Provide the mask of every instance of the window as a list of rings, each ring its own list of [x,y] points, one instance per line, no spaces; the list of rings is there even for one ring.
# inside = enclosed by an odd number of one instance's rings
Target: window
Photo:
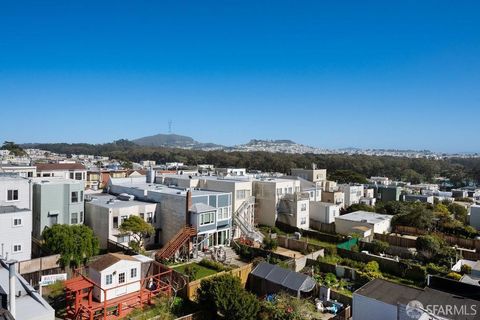
[[[145,220],[145,214],[143,213],[139,213],[140,218],[142,218],[142,220]]]
[[[125,273],[119,273],[118,278],[119,285],[120,284],[125,283]]]
[[[71,171],[69,177],[70,175],[70,179],[74,179],[74,173],[72,172]]]
[[[117,242],[120,243],[128,243],[130,240],[130,236],[128,235],[119,235],[115,236],[117,237]]]
[[[307,207],[306,203],[302,203],[301,206],[301,211],[306,211],[306,207]]]
[[[225,207],[223,208],[219,208],[218,211],[218,220],[221,220],[230,218],[230,209],[229,207]]]
[[[78,195],[78,191],[74,191],[76,192],[72,192],[71,195],[71,202],[73,203],[77,203],[79,200]]]
[[[83,193],[83,191],[80,191],[80,202],[83,202],[84,198]]]
[[[108,275],[106,275],[106,285],[108,285],[112,284],[113,280],[113,276],[110,274]]]
[[[150,212],[148,213],[147,214],[147,221],[148,223],[152,223],[152,213]]]
[[[118,217],[113,217],[113,228],[118,228]]]
[[[71,224],[77,224],[78,222],[78,213],[74,212],[71,215]]]
[[[22,250],[22,246],[19,244],[15,244],[17,245],[13,245],[13,251],[14,253],[21,252]]]
[[[27,177],[33,177],[33,172],[28,172],[27,175]]]
[[[240,200],[243,199],[245,199],[247,195],[247,191],[249,190],[237,190],[236,193],[236,198]]]
[[[76,172],[75,175],[75,180],[82,180],[82,173],[80,172]]]
[[[14,189],[10,190],[7,190],[7,201],[17,201],[18,199],[18,190]]]
[[[302,217],[301,220],[300,224],[301,222],[301,225],[305,225],[306,223],[306,217]]]
[[[121,216],[120,223],[122,224],[127,218],[128,220],[128,216]]]
[[[79,217],[80,215],[80,223],[83,223],[84,221],[84,213],[85,212],[81,211]]]
[[[153,223],[156,223],[156,214],[153,214]]]
[[[288,193],[291,194],[293,193],[293,188],[291,187],[288,188]]]
[[[282,188],[278,188],[276,189],[277,195],[282,195]]]
[[[14,218],[13,221],[13,226],[18,227],[18,226],[22,226],[22,219],[20,218]]]
[[[211,211],[213,212],[209,212],[201,214],[200,219],[200,225],[205,225],[214,223],[214,218],[215,212]]]
[[[131,271],[131,278],[135,278],[137,275],[137,270],[136,268],[132,268]]]

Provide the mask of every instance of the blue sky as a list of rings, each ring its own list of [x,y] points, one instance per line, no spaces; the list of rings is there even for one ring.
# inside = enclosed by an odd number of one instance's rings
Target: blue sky
[[[172,119],[174,133],[189,135],[200,141],[230,145],[243,143],[253,138],[290,139],[305,144],[322,147],[408,148],[441,151],[480,151],[479,125],[480,113],[480,1],[250,1],[235,1],[0,1],[0,139],[23,142],[82,142],[99,143],[121,138],[130,139],[168,131],[168,121]]]

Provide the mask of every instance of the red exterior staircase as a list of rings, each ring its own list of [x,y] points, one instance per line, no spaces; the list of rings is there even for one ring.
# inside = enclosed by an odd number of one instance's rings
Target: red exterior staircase
[[[156,253],[156,261],[166,260],[170,259],[175,253],[179,249],[188,241],[197,234],[196,229],[191,227],[185,226],[164,246]]]

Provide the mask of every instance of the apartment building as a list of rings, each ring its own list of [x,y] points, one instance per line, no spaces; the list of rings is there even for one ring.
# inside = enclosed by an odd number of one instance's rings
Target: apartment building
[[[344,193],[344,203],[345,207],[348,207],[354,204],[358,204],[363,196],[364,192],[364,186],[362,185],[344,184],[340,184],[339,186],[338,184],[338,189]]]
[[[263,225],[274,226],[277,219],[280,201],[289,194],[289,200],[296,201],[299,197],[291,197],[296,193],[300,193],[300,181],[295,179],[267,178],[253,179],[253,188],[257,207],[256,210],[256,222]]]
[[[79,180],[85,181],[87,177],[87,171],[84,165],[77,163],[36,163],[37,172],[36,176],[44,178],[59,178]]]
[[[341,191],[322,191],[322,201],[325,202],[334,204],[338,205],[342,208],[345,208],[345,194]]]
[[[33,237],[40,238],[43,231],[46,227],[50,227],[56,224],[83,224],[84,220],[84,181],[56,178],[42,178],[40,179],[36,178],[33,184]]]
[[[118,195],[124,193],[134,196],[136,200],[153,202],[158,203],[155,216],[160,226],[156,229],[155,237],[159,240],[159,244],[165,244],[177,235],[185,225],[189,225],[195,228],[197,235],[195,241],[205,247],[228,244],[231,237],[232,217],[232,194],[228,192],[221,192],[174,187],[150,182],[151,177],[138,177],[111,179],[107,189],[109,193]]]
[[[157,203],[139,201],[133,200],[133,196],[116,196],[105,194],[94,194],[85,199],[85,224],[93,229],[99,240],[100,248],[106,249],[109,240],[128,246],[130,238],[119,230],[120,225],[131,216],[139,216],[147,222],[152,224],[157,231],[161,227],[160,222],[156,217]],[[158,243],[159,239],[153,236],[146,240],[146,245]]]
[[[255,200],[253,196],[253,185],[251,177],[236,175],[227,177],[213,176],[194,176],[174,174],[167,174],[165,175],[156,176],[156,182],[162,184],[175,187],[215,191],[231,193],[232,197],[232,217],[237,220],[233,232],[233,237],[237,238],[243,235],[252,238],[258,238],[262,235],[257,233],[253,226],[255,222]]]
[[[296,168],[291,169],[291,175],[294,176],[300,177],[311,182],[315,182],[326,181],[327,179],[327,170],[325,169],[317,169],[315,164],[312,164],[312,169],[308,169]]]
[[[335,222],[335,218],[339,216],[341,207],[338,205],[332,203],[320,202],[310,202],[310,219],[326,224],[330,224]]]

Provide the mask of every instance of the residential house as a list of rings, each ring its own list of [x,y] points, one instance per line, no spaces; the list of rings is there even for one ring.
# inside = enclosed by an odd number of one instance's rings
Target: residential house
[[[0,309],[7,307],[12,319],[21,320],[55,320],[55,311],[49,304],[21,275],[16,272],[17,267],[15,261],[9,260],[7,261],[4,257],[0,257]],[[2,313],[0,313],[0,320],[2,317]],[[7,317],[6,319],[11,319]]]
[[[335,222],[335,218],[339,216],[341,208],[340,206],[332,203],[320,202],[310,202],[310,220],[314,220],[323,223],[330,224]]]
[[[400,187],[395,186],[375,185],[371,185],[370,188],[371,186],[374,190],[375,196],[376,199],[386,203],[386,202],[393,201],[399,201],[400,199],[401,192],[402,188]]]
[[[32,213],[30,209],[26,208],[21,208],[11,205],[9,206],[0,206],[0,256],[19,261],[31,260],[32,227]]]
[[[34,179],[33,190],[33,237],[40,238],[43,231],[46,227],[50,227],[56,224],[83,224],[84,220],[84,181],[56,178],[39,178]]]
[[[37,173],[37,177],[48,178],[56,177],[61,178],[68,179],[81,180],[85,181],[87,178],[87,171],[84,165],[78,163],[73,162],[69,163],[36,163]]]
[[[26,208],[31,209],[31,183],[29,179],[22,177],[17,174],[8,173],[0,174],[0,206],[15,206],[18,208]]]
[[[36,175],[36,167],[34,166],[27,165],[7,164],[0,164],[0,174],[3,173],[10,173],[17,174],[22,177],[27,178],[35,177]]]
[[[159,221],[156,220],[157,203],[132,200],[134,196],[130,197],[125,195],[116,197],[108,194],[94,194],[85,199],[85,224],[93,229],[99,240],[101,249],[106,249],[109,240],[128,246],[130,240],[129,236],[119,231],[119,228],[123,221],[132,216],[138,216],[150,223],[157,229],[161,227]],[[146,241],[146,245],[158,243],[160,239],[155,239],[155,237],[151,237]]]
[[[345,206],[345,196],[344,192],[340,191],[322,191],[322,200],[323,202],[332,203],[338,205],[342,208],[346,207]]]
[[[140,291],[141,285],[141,262],[132,256],[116,253],[109,253],[94,261],[88,265],[88,277],[99,286],[93,288],[93,298],[97,301],[102,302],[120,297],[132,293]],[[114,290],[109,290],[114,288]]]
[[[317,169],[315,164],[312,164],[312,169],[308,169],[296,168],[291,169],[291,175],[294,176],[300,177],[311,182],[317,182],[326,181],[327,179],[327,170],[325,169]]]
[[[358,204],[363,196],[364,192],[364,186],[362,185],[346,184],[340,184],[339,186],[338,184],[338,189],[344,193],[344,207],[348,207],[354,204]]]
[[[280,202],[286,195],[292,195],[300,192],[300,181],[292,179],[270,178],[253,179],[253,188],[257,207],[256,208],[256,215],[257,223],[274,227],[277,220],[278,211]],[[295,197],[291,197],[290,200],[295,201],[302,198]]]
[[[116,195],[124,193],[134,196],[136,200],[154,202],[159,203],[155,212],[158,225],[156,229],[155,237],[159,240],[159,244],[165,244],[176,236],[179,231],[186,225],[191,225],[196,229],[197,235],[195,240],[204,247],[228,244],[231,238],[232,216],[232,194],[228,192],[219,192],[207,190],[190,190],[182,188],[171,187],[146,181],[148,177],[138,177],[115,179],[111,179],[107,188],[108,192]],[[200,203],[205,206],[193,206]]]
[[[335,218],[335,225],[337,234],[349,235],[353,233],[357,233],[364,237],[373,236],[373,233],[379,233],[381,234],[390,232],[391,226],[392,215],[381,214],[364,211],[355,211]]]
[[[404,195],[403,196],[403,201],[410,202],[418,202],[434,204],[434,196],[425,195],[413,194],[406,194]]]

